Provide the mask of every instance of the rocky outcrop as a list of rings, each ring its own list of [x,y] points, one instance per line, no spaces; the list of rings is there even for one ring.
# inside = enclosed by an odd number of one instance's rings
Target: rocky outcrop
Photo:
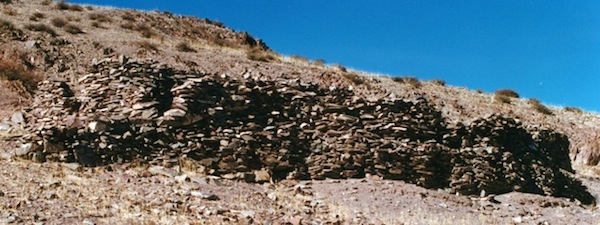
[[[494,115],[464,124],[449,124],[440,113],[423,98],[413,102],[400,99],[364,99],[345,89],[334,88],[326,89],[294,79],[270,79],[245,74],[241,80],[224,75],[177,71],[155,62],[142,62],[122,57],[97,61],[91,65],[90,74],[81,77],[78,84],[72,85],[58,81],[46,81],[39,87],[40,91],[33,108],[27,112],[32,146],[28,157],[38,160],[78,162],[89,167],[135,160],[156,164],[176,165],[184,158],[192,160],[201,172],[252,181],[290,178],[311,179],[364,177],[367,173],[389,179],[398,179],[430,188],[446,188],[462,194],[497,193],[517,191],[575,198],[590,204],[593,198],[580,183],[567,175],[572,170],[568,154],[569,141],[564,135],[549,130],[524,126],[514,119]]]

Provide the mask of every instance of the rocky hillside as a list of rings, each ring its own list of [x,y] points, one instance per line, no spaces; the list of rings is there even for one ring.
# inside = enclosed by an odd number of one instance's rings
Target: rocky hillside
[[[328,66],[299,57],[286,57],[269,50],[266,44],[244,32],[236,32],[210,20],[173,15],[167,12],[140,12],[43,1],[5,1],[0,5],[3,15],[0,20],[0,72],[2,97],[0,114],[5,120],[0,125],[5,158],[20,157],[39,162],[61,162],[93,167],[127,163],[183,168],[203,174],[253,182],[266,182],[290,179],[361,178],[371,176],[404,181],[428,188],[445,189],[452,193],[471,195],[501,194],[514,191],[571,198],[586,204],[594,203],[594,198],[574,176],[573,164],[597,165],[600,160],[600,151],[597,136],[600,116],[571,108],[549,108],[534,100],[521,99],[498,93],[494,95],[445,85],[443,81],[422,81],[412,78],[393,78],[349,70],[341,66]]]

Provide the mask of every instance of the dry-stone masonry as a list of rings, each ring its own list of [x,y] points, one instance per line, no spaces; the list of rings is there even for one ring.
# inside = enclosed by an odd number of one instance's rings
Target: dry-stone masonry
[[[526,128],[514,119],[496,115],[463,124],[448,124],[442,115],[424,99],[413,102],[400,99],[366,99],[344,89],[327,89],[295,79],[269,79],[246,74],[240,77],[196,72],[178,71],[152,61],[138,61],[121,56],[117,59],[96,60],[91,64],[90,73],[80,78],[77,85],[72,86],[60,81],[43,81],[33,108],[27,112],[31,147],[28,157],[40,161],[77,162],[86,166],[94,166],[138,160],[154,164],[176,165],[183,157],[193,161],[198,169],[205,173],[253,181],[266,181],[270,175],[273,179],[294,178],[302,179],[355,178],[370,174],[389,179],[398,179],[429,188],[445,188],[462,194],[497,193],[517,191],[575,198],[585,203],[591,203],[593,198],[578,181],[568,176],[572,170],[568,155],[569,142],[564,135],[542,128]]]

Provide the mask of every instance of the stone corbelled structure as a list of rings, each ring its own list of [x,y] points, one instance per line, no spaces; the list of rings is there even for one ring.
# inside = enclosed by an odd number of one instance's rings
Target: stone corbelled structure
[[[175,165],[183,158],[191,159],[202,172],[254,181],[257,171],[267,171],[274,179],[293,178],[304,179],[349,178],[363,177],[367,174],[379,175],[384,178],[402,180],[429,188],[447,188],[463,194],[479,194],[483,189],[487,194],[517,191],[575,198],[590,204],[594,199],[578,181],[566,175],[573,171],[568,156],[569,143],[566,136],[549,130],[523,127],[518,121],[498,115],[494,115],[464,124],[448,124],[440,113],[423,99],[414,102],[397,99],[365,99],[345,89],[328,89],[296,80],[279,79],[275,80],[245,74],[242,79],[221,75],[177,71],[155,62],[136,61],[125,57],[92,62],[89,74],[81,77],[78,84],[73,87],[62,81],[43,81],[33,108],[27,113],[33,146],[28,154],[32,159],[71,162],[79,162],[87,167],[136,160],[157,164]]]

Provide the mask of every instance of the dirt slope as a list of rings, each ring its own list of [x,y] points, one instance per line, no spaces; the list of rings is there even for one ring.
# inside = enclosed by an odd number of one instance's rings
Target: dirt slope
[[[430,190],[400,181],[383,180],[377,175],[347,180],[301,181],[285,180],[272,184],[252,184],[210,176],[186,167],[163,167],[141,163],[109,164],[93,167],[83,167],[79,164],[46,162],[36,163],[14,157],[22,153],[28,131],[24,122],[13,112],[25,109],[38,97],[28,83],[39,80],[60,80],[74,88],[74,92],[81,91],[80,79],[91,72],[93,63],[105,58],[117,59],[122,55],[141,59],[150,58],[174,69],[241,79],[252,77],[265,80],[295,80],[327,90],[347,90],[364,99],[398,99],[414,101],[424,98],[449,121],[468,123],[496,112],[518,119],[525,125],[549,128],[566,134],[570,141],[570,155],[580,179],[593,196],[600,196],[600,182],[595,168],[583,165],[597,165],[600,157],[597,139],[598,115],[571,109],[551,108],[551,115],[535,109],[536,103],[522,99],[511,99],[509,103],[501,103],[492,95],[432,82],[390,78],[348,70],[340,66],[327,66],[297,57],[284,57],[270,51],[265,44],[245,33],[236,32],[212,21],[173,15],[169,13],[127,11],[105,8],[87,7],[43,1],[13,1],[0,4],[0,42],[1,56],[0,69],[11,68],[32,77],[3,80],[0,86],[1,149],[0,170],[0,206],[0,223],[28,223],[56,224],[60,223],[115,224],[245,224],[266,222],[276,224],[322,224],[326,223],[369,224],[520,224],[594,224],[598,219],[596,206],[582,205],[576,200],[512,192],[495,196],[480,197],[456,195],[448,190]]]

